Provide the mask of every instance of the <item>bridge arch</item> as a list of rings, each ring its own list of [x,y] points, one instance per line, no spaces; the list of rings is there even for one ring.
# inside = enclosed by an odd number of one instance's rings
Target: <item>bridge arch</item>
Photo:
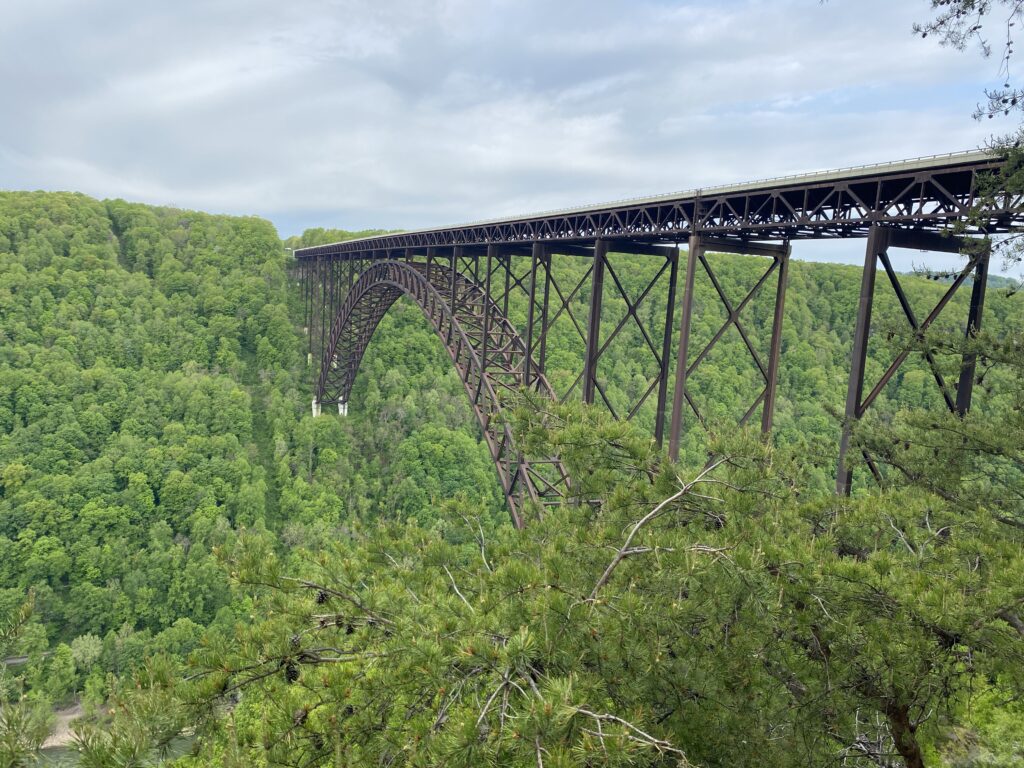
[[[355,281],[335,315],[321,364],[315,399],[318,405],[337,404],[340,412],[346,412],[352,387],[366,349],[381,320],[397,299],[404,295],[415,301],[440,338],[461,379],[491,455],[514,525],[523,527],[523,506],[528,500],[542,504],[564,497],[570,482],[558,457],[527,456],[517,444],[505,417],[501,392],[515,392],[525,385],[525,371],[532,368],[530,386],[554,400],[554,393],[544,376],[527,364],[526,345],[506,317],[478,283],[439,264],[385,260],[372,263]]]

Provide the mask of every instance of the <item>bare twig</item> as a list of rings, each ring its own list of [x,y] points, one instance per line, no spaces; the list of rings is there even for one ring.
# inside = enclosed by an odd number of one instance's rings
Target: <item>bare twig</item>
[[[887,517],[888,524],[896,533],[911,555],[916,555],[918,554],[907,538],[905,534],[895,523],[892,517]]]
[[[475,610],[459,589],[449,569],[443,565],[442,567],[448,576],[455,592],[458,596],[470,610],[470,611],[475,613]]]
[[[688,764],[684,752],[673,746],[670,742],[654,737],[631,723],[617,716],[605,713],[597,713],[581,708],[575,708],[576,713],[592,718],[597,725],[598,730],[592,732],[603,744],[604,734],[600,727],[602,722],[610,722],[623,726],[627,731],[625,737],[632,741],[651,747],[661,753],[673,753],[683,758],[684,764]]]
[[[488,572],[493,572],[491,567],[487,559],[486,554],[485,539],[483,530],[478,519],[476,522],[477,536],[476,536],[480,551],[482,561],[485,567]],[[460,515],[467,526],[472,530],[473,526],[469,518],[464,514],[460,513]]]
[[[719,466],[728,460],[721,457],[710,464],[698,474],[696,478],[688,483],[683,483],[678,491],[662,501],[643,517],[635,523],[621,546],[595,585],[588,599],[591,603],[596,599],[601,589],[605,586],[620,563],[629,556],[651,551],[651,548],[639,547],[633,547],[632,543],[639,531],[655,519],[664,513],[669,506],[685,496],[698,484],[706,481],[707,475]],[[701,551],[718,552],[723,551],[698,545],[690,549],[694,551]]]
[[[490,695],[484,705],[475,724],[479,727],[485,718],[494,701],[501,692],[505,689],[509,682],[509,678],[506,672],[501,682]]]

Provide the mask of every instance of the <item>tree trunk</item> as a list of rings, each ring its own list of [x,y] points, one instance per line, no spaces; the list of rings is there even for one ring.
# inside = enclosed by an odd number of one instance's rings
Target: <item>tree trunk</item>
[[[908,768],[926,768],[920,746],[915,735],[916,727],[909,718],[909,707],[894,701],[889,701],[886,705],[885,712],[888,719],[889,727],[897,750]]]

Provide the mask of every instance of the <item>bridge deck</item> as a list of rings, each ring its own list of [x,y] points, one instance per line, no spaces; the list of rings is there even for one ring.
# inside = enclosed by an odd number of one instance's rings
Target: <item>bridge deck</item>
[[[889,224],[931,232],[947,228],[954,221],[963,220],[977,201],[977,176],[997,169],[1001,159],[986,151],[971,151],[803,174],[519,216],[383,235],[296,250],[296,258],[384,255],[399,250],[460,246],[471,248],[489,245],[541,242],[591,245],[596,238],[645,242],[680,242],[697,233],[742,241],[864,237],[872,224]],[[987,208],[989,232],[1005,231],[1020,220],[1021,199],[1003,195]]]

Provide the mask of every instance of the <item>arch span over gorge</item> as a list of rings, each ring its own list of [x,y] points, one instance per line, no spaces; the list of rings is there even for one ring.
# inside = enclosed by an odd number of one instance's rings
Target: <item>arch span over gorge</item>
[[[407,296],[417,303],[443,343],[461,379],[491,455],[514,525],[522,528],[524,504],[529,500],[541,504],[563,498],[569,486],[569,478],[557,457],[525,455],[518,445],[503,413],[509,395],[527,385],[554,400],[553,392],[545,377],[528,360],[526,345],[498,306],[487,295],[485,290],[472,280],[441,265],[385,260],[373,263],[357,278],[334,316],[321,367],[315,402],[320,405],[339,404],[339,411],[347,410],[352,387],[367,346],[383,316],[400,296]]]

